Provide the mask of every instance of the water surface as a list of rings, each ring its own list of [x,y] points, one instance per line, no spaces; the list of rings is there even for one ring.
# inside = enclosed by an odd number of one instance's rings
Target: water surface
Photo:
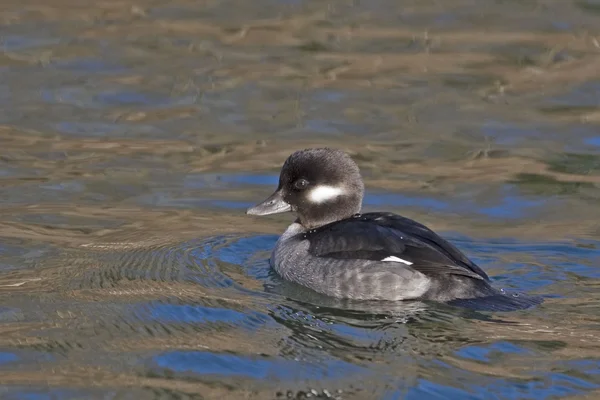
[[[436,399],[590,399],[600,397],[600,44],[600,6],[594,1],[297,1],[102,1],[91,4],[67,0],[10,1],[0,4],[0,397],[4,399],[201,399],[241,398]],[[488,312],[430,303],[353,303],[328,299],[282,281],[269,269],[268,256],[278,236],[292,220],[290,215],[257,218],[244,215],[245,208],[267,196],[277,183],[278,169],[289,153],[302,147],[326,145],[344,148],[358,161],[366,181],[365,209],[397,212],[424,222],[461,248],[505,290],[548,296],[543,306],[516,312]]]

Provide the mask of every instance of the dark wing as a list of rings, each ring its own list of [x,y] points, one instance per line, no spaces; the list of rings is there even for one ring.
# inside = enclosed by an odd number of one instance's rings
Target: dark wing
[[[309,251],[313,256],[342,259],[363,259],[380,261],[388,257],[394,256],[411,263],[410,267],[427,275],[436,274],[447,274],[462,275],[478,279],[489,280],[485,272],[472,262],[455,247],[426,227],[410,219],[390,213],[369,213],[329,224],[304,234],[310,244]]]

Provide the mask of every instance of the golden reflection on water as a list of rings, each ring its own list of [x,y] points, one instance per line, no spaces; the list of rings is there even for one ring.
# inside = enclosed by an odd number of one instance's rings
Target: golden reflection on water
[[[552,391],[552,370],[588,382],[572,395],[597,397],[598,372],[587,372],[576,362],[599,361],[598,328],[598,205],[600,181],[598,86],[600,73],[599,14],[593,2],[393,1],[104,1],[93,3],[31,0],[0,3],[0,204],[0,351],[19,361],[0,361],[0,394],[18,394],[23,386],[84,390],[76,395],[91,398],[112,389],[124,397],[276,398],[276,391],[325,389],[341,398],[374,398],[389,393],[405,394],[421,380],[473,389],[499,378],[499,392],[516,382],[540,381]],[[315,306],[264,288],[274,284],[265,261],[271,239],[289,223],[290,216],[256,219],[243,215],[244,206],[269,193],[281,163],[295,149],[312,146],[339,146],[352,154],[361,168],[371,197],[365,208],[401,212],[450,235],[504,285],[557,296],[536,309],[485,320],[451,312],[412,310],[380,317]],[[332,369],[364,368],[347,375],[277,381],[159,368],[156,354],[178,351],[236,355],[254,360],[313,362],[305,371],[318,370],[334,359],[346,363]],[[480,359],[466,357],[460,349],[507,342],[520,348]],[[452,371],[431,363],[433,358],[452,366]]]

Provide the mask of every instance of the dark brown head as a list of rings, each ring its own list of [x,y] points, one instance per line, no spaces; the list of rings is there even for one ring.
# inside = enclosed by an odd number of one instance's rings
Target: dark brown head
[[[271,196],[261,203],[247,210],[247,214],[254,215],[265,215],[291,211],[296,213],[301,224],[307,229],[314,228],[349,217],[360,212],[363,198],[364,187],[358,166],[347,154],[339,150],[326,148],[300,150],[294,153],[285,161],[281,171],[278,188]]]

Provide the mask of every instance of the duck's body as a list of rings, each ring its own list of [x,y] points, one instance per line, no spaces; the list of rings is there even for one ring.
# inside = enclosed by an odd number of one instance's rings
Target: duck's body
[[[497,293],[489,284],[487,275],[452,245],[424,226],[412,220],[390,213],[367,213],[325,225],[308,231],[299,223],[293,223],[279,239],[272,253],[271,264],[275,271],[285,279],[310,288],[320,293],[335,297],[359,300],[399,300],[420,299],[447,301],[459,298],[470,298],[490,295]]]
[[[488,276],[454,246],[420,223],[392,213],[360,213],[364,188],[358,168],[351,158],[341,151],[329,149],[309,149],[293,153],[283,165],[278,190],[262,203],[248,210],[248,214],[263,215],[294,210],[298,218],[280,237],[272,253],[271,265],[283,278],[329,296],[360,300],[411,300],[416,299],[446,301],[494,295],[500,293],[490,285]]]

